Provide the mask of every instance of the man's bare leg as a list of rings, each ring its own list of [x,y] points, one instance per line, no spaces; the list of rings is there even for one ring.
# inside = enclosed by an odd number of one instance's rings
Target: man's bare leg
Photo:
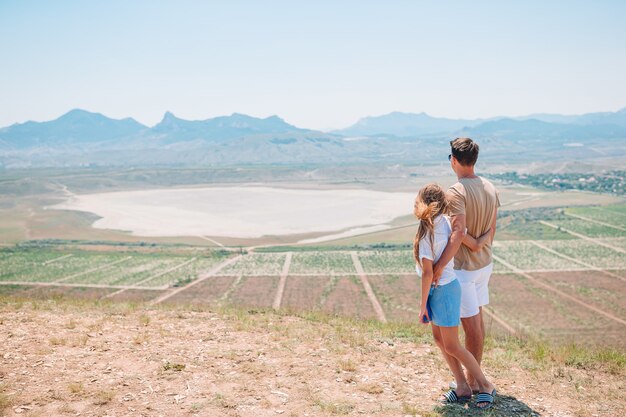
[[[484,334],[484,324],[482,312],[482,307],[479,308],[479,313],[474,316],[466,318],[461,318],[461,320],[465,334],[465,347],[474,357],[480,366],[483,353],[485,332]],[[473,390],[477,390],[478,386],[476,382],[469,373],[467,376],[467,382]]]

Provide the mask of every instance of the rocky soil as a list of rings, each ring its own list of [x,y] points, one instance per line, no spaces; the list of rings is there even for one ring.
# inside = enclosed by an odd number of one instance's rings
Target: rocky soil
[[[274,312],[218,309],[213,311],[170,306],[155,308],[142,305],[81,303],[58,301],[17,301],[5,298],[0,304],[0,416],[315,416],[338,415],[373,416],[578,416],[618,416],[626,413],[624,366],[618,362],[609,367],[547,357],[512,343],[489,342],[483,367],[500,391],[496,406],[490,411],[478,411],[473,405],[438,407],[437,400],[452,379],[427,329],[315,315],[300,316]]]

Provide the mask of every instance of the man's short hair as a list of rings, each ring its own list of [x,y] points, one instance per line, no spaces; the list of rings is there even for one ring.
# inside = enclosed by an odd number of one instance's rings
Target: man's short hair
[[[479,152],[479,145],[471,139],[466,137],[458,138],[450,141],[451,151],[452,156],[454,156],[461,165],[466,166],[474,166],[477,160]]]

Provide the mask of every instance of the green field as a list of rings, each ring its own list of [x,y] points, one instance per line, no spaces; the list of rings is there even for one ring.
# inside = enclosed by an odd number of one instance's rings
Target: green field
[[[290,273],[297,274],[344,274],[349,273],[353,274],[356,272],[350,254],[345,252],[296,252],[293,256]]]
[[[534,245],[529,241],[497,241],[493,249],[495,255],[500,257],[514,266],[523,270],[566,270],[572,267],[571,262]],[[559,246],[565,242],[571,242],[568,240],[564,241],[550,240],[555,246]]]
[[[610,206],[575,207],[565,209],[565,213],[579,216],[604,223],[610,224],[617,227],[626,228],[626,210],[623,210],[623,206],[614,205]]]
[[[400,251],[360,251],[358,254],[363,267],[366,273],[402,274],[408,274],[415,273],[415,263],[412,251],[398,250]]]

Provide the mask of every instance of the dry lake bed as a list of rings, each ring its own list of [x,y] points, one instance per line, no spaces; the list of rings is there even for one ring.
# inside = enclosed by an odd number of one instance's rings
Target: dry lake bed
[[[162,189],[73,195],[65,202],[49,207],[55,209],[74,210],[93,213],[100,217],[92,226],[96,228],[128,231],[137,236],[220,236],[241,238],[341,231],[343,236],[370,230],[379,230],[394,219],[412,213],[415,193],[387,192],[358,189],[322,190],[243,186],[176,189]]]

